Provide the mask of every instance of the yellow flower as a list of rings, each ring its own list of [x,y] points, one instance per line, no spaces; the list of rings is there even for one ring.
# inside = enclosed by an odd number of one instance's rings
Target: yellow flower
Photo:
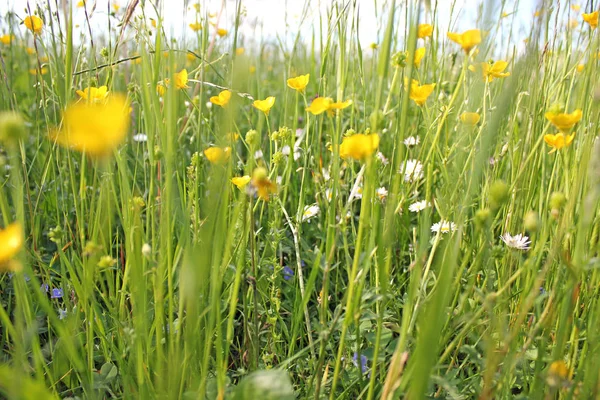
[[[476,125],[480,120],[480,116],[478,113],[472,112],[464,112],[460,115],[460,119],[464,124],[471,125]]]
[[[508,76],[511,74],[508,72],[503,72],[506,68],[508,66],[508,62],[500,60],[493,63],[494,64],[485,63],[485,62],[481,64],[484,78],[489,82],[493,81],[494,78],[503,78]]]
[[[155,28],[157,27],[157,21],[155,19],[151,18],[150,17],[150,22],[152,27]]]
[[[414,60],[414,65],[417,69],[418,68],[420,67],[420,64],[425,55],[426,51],[426,49],[424,48],[420,48],[415,51]]]
[[[265,201],[269,200],[271,194],[276,193],[277,189],[277,185],[270,180],[266,169],[262,167],[254,169],[251,182],[253,186],[256,190],[259,198]]]
[[[80,102],[69,106],[63,113],[62,131],[53,131],[50,136],[61,146],[90,154],[94,156],[103,156],[108,154],[123,141],[126,136],[129,125],[129,105],[125,97],[121,95],[113,95],[105,102]]]
[[[160,96],[164,96],[165,92],[166,92],[166,88],[164,84],[159,83],[156,87],[157,94]]]
[[[11,270],[17,269],[15,264],[11,264],[11,260],[19,253],[23,245],[23,227],[18,223],[14,223],[7,226],[4,230],[0,229],[0,243],[3,243],[0,247],[0,271]]]
[[[292,78],[288,79],[287,82],[288,87],[289,87],[299,92],[303,92],[308,84],[309,80],[310,74],[305,74],[307,75],[302,75]]]
[[[113,3],[112,5],[114,12],[118,12],[120,8],[120,5],[117,3]]]
[[[175,86],[179,89],[184,89],[188,88],[187,84],[188,80],[188,74],[186,69],[184,69],[174,75]]]
[[[34,15],[35,16],[29,16],[24,19],[24,25],[35,34],[39,34],[42,32],[43,24],[43,20],[40,18]]]
[[[471,51],[471,49],[477,45],[481,42],[481,35],[480,30],[476,29],[471,30],[467,30],[461,34],[457,33],[448,32],[447,35],[449,39],[460,45],[467,54]]]
[[[98,101],[103,100],[108,96],[107,86],[102,86],[98,88],[94,87],[90,87],[86,88],[82,91],[83,90],[77,90],[76,93],[83,99],[87,100],[91,100]]]
[[[84,0],[80,0],[77,4],[77,7],[80,8],[84,7],[85,5],[85,4]]]
[[[417,37],[419,38],[423,38],[430,37],[432,34],[433,30],[433,26],[430,24],[419,24],[417,30]]]
[[[569,114],[568,113],[546,112],[545,117],[557,128],[561,131],[567,132],[576,124],[581,120],[582,116],[582,109],[578,109],[573,112]]]
[[[580,5],[577,5],[573,4],[572,6],[571,4],[571,9],[575,12],[579,12],[581,8]]]
[[[578,64],[576,67],[577,72],[581,72],[585,69],[585,65],[583,64]]]
[[[222,148],[218,147],[210,147],[204,150],[204,154],[211,164],[222,164],[228,161],[230,157],[231,152],[231,148],[229,147]]]
[[[334,102],[329,105],[329,110],[327,111],[344,109],[348,107],[353,103],[352,100],[345,100],[347,101],[339,102]]]
[[[570,29],[574,29],[579,25],[579,21],[576,19],[571,19],[569,22],[569,27]]]
[[[231,91],[227,90],[223,90],[217,95],[219,96],[213,96],[209,99],[211,103],[219,106],[224,107],[227,105],[230,100],[231,96]]]
[[[244,54],[245,50],[243,47],[240,47],[236,49],[236,55],[240,56],[240,55]]]
[[[583,20],[589,24],[592,30],[598,27],[599,15],[599,14],[598,10],[594,12],[587,14],[582,14]]]
[[[330,106],[333,101],[331,98],[325,97],[317,97],[311,102],[310,106],[306,108],[306,111],[308,111],[314,115],[318,115],[324,112],[329,110]]]
[[[223,36],[227,35],[228,31],[227,30],[222,28],[218,28],[217,30],[217,34],[221,37],[223,37]]]
[[[264,115],[269,115],[269,111],[273,106],[275,102],[275,97],[271,96],[270,96],[263,100],[256,100],[253,102],[253,106],[257,109],[264,112],[266,114]]]
[[[424,105],[427,99],[434,89],[436,84],[430,84],[420,85],[417,80],[413,80],[410,86],[409,95],[410,99],[412,99],[416,104],[420,106]]]
[[[563,148],[564,147],[568,147],[572,142],[576,133],[567,136],[566,137],[564,133],[560,132],[556,134],[548,134],[544,135],[544,141],[553,149],[549,152],[552,153]]]
[[[5,45],[9,45],[14,38],[14,35],[9,34],[5,34],[5,35],[0,36],[0,42]]]
[[[35,49],[30,47],[27,47],[26,50],[27,54],[31,55],[35,54]]]
[[[249,183],[251,179],[250,176],[246,175],[245,176],[239,177],[235,177],[231,179],[231,182],[241,190]]]
[[[38,73],[38,69],[34,68],[33,69],[29,69],[29,73],[32,75],[37,75]],[[47,74],[48,70],[46,67],[42,67],[40,70],[41,75],[43,75]]]
[[[235,132],[231,132],[225,135],[225,137],[226,141],[229,142],[237,142],[237,141],[239,138],[239,134]]]
[[[250,66],[249,68],[249,72],[250,74],[254,74],[256,71],[256,67],[254,66]]]
[[[189,26],[194,32],[196,32],[202,30],[203,28],[202,24],[198,22],[194,23],[190,23]]]
[[[372,155],[378,147],[380,139],[378,134],[374,133],[369,135],[361,134],[355,134],[351,136],[344,137],[339,149],[340,157],[345,158],[351,158],[357,160],[362,160]]]

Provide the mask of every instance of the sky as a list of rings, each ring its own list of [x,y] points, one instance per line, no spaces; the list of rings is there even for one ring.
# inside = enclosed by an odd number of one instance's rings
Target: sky
[[[245,16],[241,33],[248,37],[261,38],[265,40],[276,40],[278,37],[285,42],[291,40],[299,30],[302,38],[309,40],[314,30],[318,35],[319,25],[319,16],[324,15],[336,0],[307,0],[309,4],[307,18],[301,23],[301,16],[306,2],[302,0],[241,0]],[[475,23],[479,0],[455,0],[453,9],[451,0],[438,0],[438,20],[436,26],[440,33],[450,30],[460,31],[476,27]],[[161,0],[163,21],[166,33],[172,37],[180,38],[184,35],[194,35],[187,25],[195,20],[195,10],[191,7],[192,1],[176,0]],[[376,5],[380,11],[391,0],[356,0],[360,11],[360,23],[359,38],[363,46],[381,42],[384,30],[381,15],[376,18]],[[87,0],[88,10],[96,6],[90,22],[94,35],[101,33],[106,25],[108,1],[118,3],[123,13],[128,0]],[[531,20],[537,0],[519,0],[518,7],[509,1],[508,12],[513,12],[516,23],[525,27]],[[47,0],[0,0],[0,15],[13,8],[21,18],[28,3],[33,7],[36,1],[47,4]],[[236,12],[236,0],[225,0],[225,4],[219,25],[224,28],[230,27]],[[221,8],[222,0],[200,0],[202,13],[218,13]],[[146,13],[148,17],[156,16],[154,11],[147,0]],[[81,18],[84,11],[80,8],[75,10]],[[491,5],[494,0],[484,0]],[[397,4],[405,3],[398,0]]]

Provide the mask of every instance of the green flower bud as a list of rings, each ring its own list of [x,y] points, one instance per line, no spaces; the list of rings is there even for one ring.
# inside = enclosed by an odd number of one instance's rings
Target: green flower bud
[[[476,226],[478,229],[482,229],[488,226],[491,220],[491,212],[490,210],[486,208],[487,209],[481,209],[476,212],[475,216],[475,220]]]
[[[551,209],[555,210],[553,209],[559,210],[565,205],[566,201],[566,196],[561,192],[553,192],[551,195],[550,199],[550,203]]]
[[[7,144],[12,144],[16,142],[25,137],[26,133],[25,126],[23,119],[18,113],[10,111],[0,112],[0,142],[3,142]]]
[[[249,130],[246,134],[245,139],[247,143],[251,146],[258,144],[258,134],[256,130]]]
[[[509,188],[507,184],[502,180],[498,180],[493,183],[490,188],[489,194],[490,204],[493,210],[497,210],[508,200],[509,196]]]
[[[531,210],[526,213],[526,214],[524,218],[524,227],[526,231],[533,233],[538,231],[539,227],[539,218],[538,213],[532,210]]]
[[[158,160],[162,159],[164,155],[164,154],[161,148],[157,145],[154,148],[154,157]]]

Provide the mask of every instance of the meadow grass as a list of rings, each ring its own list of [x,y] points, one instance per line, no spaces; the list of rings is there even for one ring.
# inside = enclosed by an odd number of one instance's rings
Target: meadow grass
[[[462,11],[452,3],[449,15],[440,15],[437,1],[376,2],[377,21],[361,20],[360,1],[332,1],[321,14],[314,14],[315,1],[306,1],[299,25],[313,24],[310,38],[294,32],[276,41],[249,34],[242,0],[188,7],[186,38],[173,41],[160,16],[150,19],[153,3],[133,0],[119,9],[111,2],[29,2],[27,10],[3,11],[0,20],[0,109],[14,112],[0,115],[1,164],[0,218],[0,396],[12,399],[67,398],[202,398],[457,399],[591,399],[600,397],[600,306],[599,247],[600,144],[596,139],[600,112],[599,33],[581,14],[595,11],[591,3],[541,1],[534,16],[520,2],[467,1]],[[115,129],[117,114],[76,114],[108,109],[111,99],[126,98],[128,129]],[[360,43],[360,24],[371,23],[380,31],[378,44]],[[440,27],[449,22],[453,33],[479,29],[454,40]],[[42,18],[41,31],[22,22],[33,15]],[[286,81],[309,73],[308,84]],[[75,123],[86,128],[77,142]],[[473,15],[475,23],[464,23],[464,13]],[[430,24],[434,31],[427,36],[421,24]],[[255,102],[274,96],[274,105]],[[92,89],[107,86],[107,96]]]

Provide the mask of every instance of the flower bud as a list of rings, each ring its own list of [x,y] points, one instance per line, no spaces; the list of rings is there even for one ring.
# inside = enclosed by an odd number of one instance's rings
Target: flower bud
[[[561,192],[553,192],[551,195],[550,199],[550,203],[551,209],[554,209],[559,210],[565,205],[566,201],[566,196]]]
[[[26,133],[25,129],[25,125],[22,117],[18,113],[11,111],[0,112],[0,142],[11,144],[18,141],[24,137]]]
[[[245,139],[247,143],[251,146],[253,146],[257,144],[258,142],[258,134],[256,130],[249,130],[246,134]]]
[[[508,200],[509,196],[509,188],[507,184],[502,180],[498,180],[491,185],[489,193],[490,197],[490,205],[494,211],[499,208]]]
[[[526,231],[533,233],[538,231],[539,227],[539,218],[538,213],[532,210],[531,210],[526,213],[526,214],[524,218],[524,227]]]
[[[477,211],[475,215],[475,220],[476,226],[479,230],[489,225],[491,213],[489,209],[485,208],[487,209],[481,209]]]

